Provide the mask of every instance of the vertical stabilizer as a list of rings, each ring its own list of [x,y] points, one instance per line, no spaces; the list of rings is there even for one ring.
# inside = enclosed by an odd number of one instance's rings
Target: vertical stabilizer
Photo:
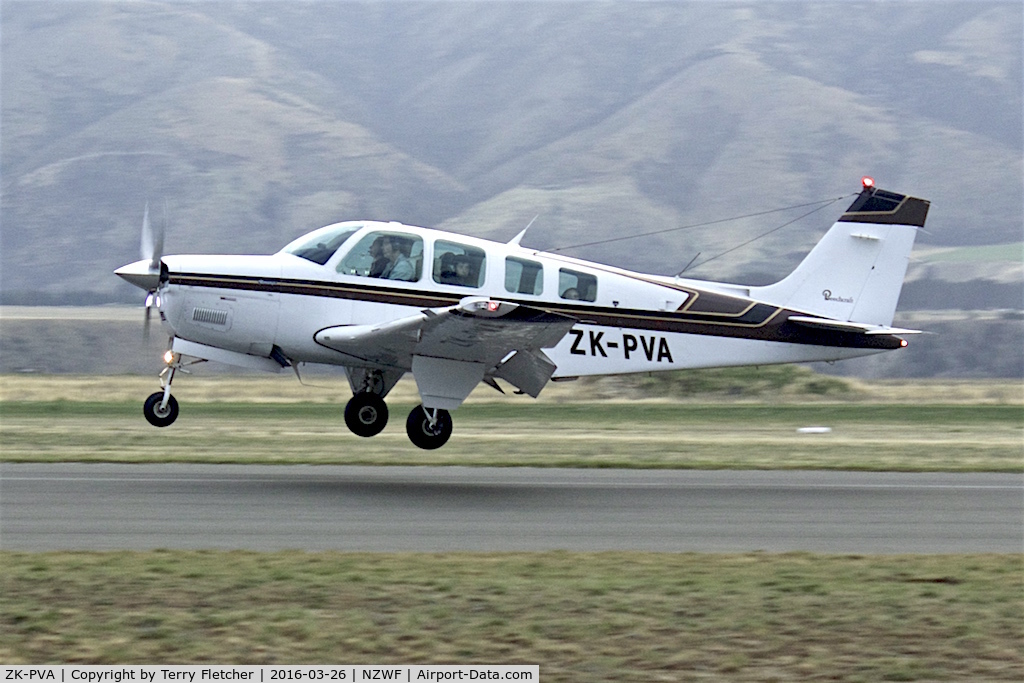
[[[865,180],[865,187],[844,214],[792,273],[776,284],[749,289],[753,298],[795,310],[845,321],[887,326],[892,323],[917,230],[924,225],[929,207],[928,201],[877,189]]]

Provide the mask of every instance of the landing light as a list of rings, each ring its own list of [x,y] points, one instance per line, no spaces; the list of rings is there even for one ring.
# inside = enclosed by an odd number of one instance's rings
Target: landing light
[[[908,346],[908,342],[906,340],[902,339],[901,338],[900,343],[901,349],[902,347],[906,347]]]
[[[873,178],[869,176],[864,176],[862,179],[862,184],[865,190],[874,187],[875,182]]]
[[[175,353],[171,350],[167,350],[163,356],[163,360],[167,365],[171,365],[175,359]]]

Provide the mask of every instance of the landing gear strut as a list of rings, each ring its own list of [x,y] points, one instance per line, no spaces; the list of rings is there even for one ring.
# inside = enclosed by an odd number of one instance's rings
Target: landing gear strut
[[[453,432],[453,424],[449,412],[443,409],[425,409],[421,404],[411,411],[407,419],[406,426],[407,433],[412,443],[422,449],[431,450],[439,448],[447,442]]]
[[[354,394],[346,406],[344,414],[346,424],[352,432],[361,437],[371,437],[381,432],[387,424],[389,413],[385,401],[377,394],[368,391]]]

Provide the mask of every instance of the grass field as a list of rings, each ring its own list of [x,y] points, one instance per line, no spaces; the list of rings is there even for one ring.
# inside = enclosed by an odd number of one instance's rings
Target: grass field
[[[2,460],[55,461],[366,464],[389,465],[452,465],[677,468],[747,468],[936,471],[1023,471],[1021,409],[1002,406],[833,406],[788,406],[624,404],[582,404],[510,407],[487,404],[466,407],[457,413],[455,435],[443,449],[422,452],[409,443],[404,431],[404,416],[412,405],[392,404],[392,424],[378,437],[363,440],[347,431],[337,405],[195,404],[185,406],[176,424],[159,431],[144,422],[138,405],[121,403],[54,403],[3,404],[0,410]],[[825,424],[833,430],[830,434],[799,434],[798,427]]]
[[[2,553],[0,565],[0,662],[179,663],[539,663],[542,681],[908,681],[925,680],[1018,681],[1024,679],[1022,567],[1021,556],[909,556],[880,558],[757,554],[727,555],[595,553],[460,554],[456,555],[208,552],[157,552],[143,553]]]
[[[688,399],[680,399],[678,386],[643,377],[633,385],[611,382],[552,387],[540,400],[500,395],[484,387],[454,414],[455,432],[449,444],[436,451],[422,451],[409,444],[404,428],[405,416],[417,400],[413,383],[404,381],[389,397],[391,421],[382,434],[369,440],[356,437],[345,428],[342,413],[350,392],[333,377],[333,389],[303,387],[277,378],[187,377],[174,387],[182,409],[177,423],[163,430],[152,428],[141,416],[141,399],[157,387],[151,378],[4,376],[0,404],[0,457],[7,460],[58,461],[293,463],[405,465],[456,465],[675,468],[783,468],[932,471],[1024,471],[1024,405],[1013,400],[1013,386],[956,384],[939,387],[874,386],[870,392],[842,380],[813,376],[761,375],[749,380],[721,373],[714,382],[686,377]],[[798,434],[804,426],[829,426],[829,434]]]

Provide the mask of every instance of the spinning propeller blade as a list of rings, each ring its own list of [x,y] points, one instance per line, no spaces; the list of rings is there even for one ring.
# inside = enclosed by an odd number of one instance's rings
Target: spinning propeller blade
[[[150,262],[150,269],[159,272],[164,243],[164,236],[166,225],[166,205],[164,212],[164,219],[158,229],[154,231],[149,216],[149,206],[147,201],[145,208],[142,230],[140,249],[141,258]]]

